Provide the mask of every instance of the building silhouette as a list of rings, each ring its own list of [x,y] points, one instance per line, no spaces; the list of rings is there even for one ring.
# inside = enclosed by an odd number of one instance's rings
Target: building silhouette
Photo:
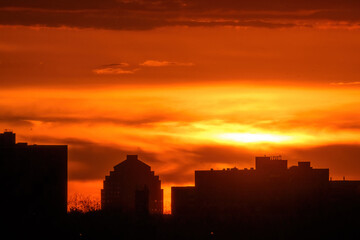
[[[113,210],[131,213],[137,212],[138,213],[163,214],[163,189],[161,189],[161,181],[159,180],[159,176],[154,175],[154,171],[151,171],[151,167],[138,159],[138,155],[127,155],[126,161],[125,160],[114,167],[114,171],[111,171],[109,176],[106,176],[103,184],[103,188],[101,191],[101,206],[102,210]]]
[[[279,214],[292,215],[311,213],[323,211],[325,208],[341,204],[360,202],[360,181],[329,181],[329,169],[316,169],[311,167],[309,162],[299,162],[297,166],[287,167],[287,160],[282,160],[280,156],[270,157],[266,156],[255,158],[255,168],[245,169],[230,168],[221,170],[201,170],[195,171],[195,187],[172,187],[172,214],[177,215],[224,216],[241,214],[250,216],[260,215],[265,216],[269,214],[275,215]]]
[[[2,194],[1,201],[3,210],[2,212],[5,216],[28,217],[57,217],[65,215],[67,211],[67,182],[68,178],[67,171],[67,163],[68,157],[66,145],[29,145],[26,143],[16,143],[16,134],[10,131],[6,131],[0,134],[0,169],[2,170],[0,183]]]

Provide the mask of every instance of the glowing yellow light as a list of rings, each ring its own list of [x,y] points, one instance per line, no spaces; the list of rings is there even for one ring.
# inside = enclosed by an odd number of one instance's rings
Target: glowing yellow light
[[[247,133],[246,133],[225,133],[217,135],[217,139],[218,138],[222,140],[238,142],[243,143],[268,142],[277,143],[278,143],[291,140],[291,137],[287,136],[270,134]]]

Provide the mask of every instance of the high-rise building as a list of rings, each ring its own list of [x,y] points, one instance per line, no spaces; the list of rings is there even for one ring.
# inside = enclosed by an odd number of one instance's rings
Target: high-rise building
[[[46,216],[56,217],[60,215],[65,215],[67,211],[67,182],[68,178],[67,171],[67,163],[68,157],[66,145],[29,145],[26,143],[16,143],[16,134],[10,131],[6,131],[0,134],[0,169],[2,170],[0,183],[2,194],[1,200],[5,215],[10,216],[23,216],[42,217]]]
[[[133,212],[157,214],[163,214],[163,191],[161,188],[161,181],[159,180],[159,176],[154,175],[154,171],[151,171],[151,167],[138,159],[138,155],[127,155],[127,159],[115,166],[113,171],[111,171],[109,176],[106,176],[103,184],[103,188],[101,191],[101,208],[104,210],[114,210],[126,212]]]

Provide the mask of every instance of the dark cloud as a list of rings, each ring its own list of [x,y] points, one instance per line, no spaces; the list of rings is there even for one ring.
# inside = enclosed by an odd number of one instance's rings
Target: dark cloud
[[[18,116],[0,115],[0,123],[3,123],[1,124],[15,127],[27,127],[29,128],[33,126],[33,124],[25,118]]]
[[[358,179],[360,168],[360,144],[335,144],[309,147],[309,146],[291,147],[268,145],[265,153],[263,149],[257,149],[249,150],[246,146],[242,147],[237,147],[225,145],[186,145],[182,148],[174,148],[170,151],[157,152],[157,153],[139,147],[130,149],[123,146],[102,144],[79,138],[56,138],[45,136],[32,136],[30,140],[42,144],[65,144],[69,145],[69,179],[82,181],[103,179],[113,168],[116,165],[125,159],[127,154],[137,154],[141,160],[150,165],[163,182],[167,184],[180,185],[185,183],[194,182],[194,171],[199,170],[220,169],[230,167],[236,167],[240,169],[255,167],[255,157],[266,154],[270,155],[275,152],[284,156],[283,158],[288,160],[290,166],[297,165],[297,161],[310,161],[312,166],[316,168],[330,168],[330,175],[335,179],[342,179],[342,176],[352,179]]]
[[[284,151],[288,157],[291,163],[294,164],[298,161],[310,161],[314,167],[321,168],[330,168],[330,175],[337,179],[342,179],[342,175],[352,179],[359,179],[360,165],[360,144],[354,144],[334,144],[330,145],[309,147],[284,149]]]
[[[69,180],[93,180],[104,179],[105,175],[109,175],[109,173],[113,168],[117,164],[125,160],[127,154],[137,154],[141,160],[150,165],[150,166],[159,161],[156,157],[156,155],[150,152],[146,152],[140,149],[136,151],[131,150],[122,148],[117,146],[110,146],[93,143],[89,142],[84,144],[70,144],[69,149],[69,161],[75,163],[74,166],[78,166],[73,169],[69,168]]]
[[[205,164],[208,165],[212,163],[229,164],[235,166],[240,164],[238,163],[245,164],[252,164],[253,153],[248,150],[247,148],[241,147],[215,145],[211,146],[203,146],[195,148],[196,149],[189,150],[193,156],[193,161],[200,167]]]
[[[161,180],[165,183],[170,184],[181,184],[194,181],[194,170],[208,170],[211,168],[218,169],[219,164],[225,166],[243,168],[245,167],[250,168],[255,166],[255,156],[263,154],[250,151],[246,148],[216,145],[212,146],[202,146],[192,149],[184,149],[177,154],[178,157],[171,157],[162,154],[158,154],[140,149],[134,151],[128,149],[115,146],[100,145],[95,143],[72,139],[65,139],[60,142],[69,144],[69,161],[77,164],[80,168],[69,169],[69,175],[71,180],[92,180],[103,179],[115,165],[122,161],[126,158],[126,154],[138,154],[140,159],[150,165],[156,174],[160,175]],[[330,173],[335,179],[339,179],[343,176],[354,179],[359,178],[360,164],[360,145],[356,144],[341,144],[337,145],[320,146],[308,148],[289,148],[277,149],[277,152],[284,154],[289,161],[289,166],[297,165],[297,161],[310,161],[313,167],[318,168],[330,168]],[[171,170],[165,170],[168,166],[172,166]]]
[[[154,153],[138,148],[136,150],[127,148],[122,146],[112,145],[107,145],[79,138],[58,138],[46,136],[41,136],[40,135],[28,137],[30,139],[24,138],[25,141],[30,140],[37,143],[44,144],[55,144],[68,145],[69,175],[69,180],[77,180],[82,181],[103,179],[112,170],[114,166],[126,159],[126,155],[131,154],[137,154],[141,160],[151,166],[162,164],[162,161],[158,159],[158,156]]]
[[[178,157],[172,157],[166,161],[169,165],[173,166],[170,170],[162,171],[160,176],[166,183],[179,184],[194,182],[194,170],[208,170],[212,168],[216,169],[219,164],[224,166],[235,167],[253,167],[253,161],[254,157],[253,153],[244,147],[238,147],[218,145],[201,145],[199,146],[186,146],[188,147],[174,149],[174,153],[169,155],[174,155]]]
[[[0,122],[6,124],[14,126],[22,126],[29,127],[33,126],[33,122],[38,121],[43,123],[58,124],[111,124],[127,126],[134,126],[141,127],[151,126],[151,124],[166,121],[172,118],[171,116],[161,115],[151,115],[140,117],[125,118],[109,117],[96,116],[92,117],[78,117],[56,116],[50,116],[38,115],[35,113],[27,115],[18,114],[10,113],[0,113]]]
[[[127,147],[115,145],[107,145],[80,138],[58,138],[54,137],[37,135],[22,139],[25,141],[29,141],[41,144],[63,144],[68,145],[69,171],[69,180],[83,181],[104,179],[105,175],[108,175],[114,166],[126,159],[126,154],[137,154],[141,160],[150,165],[163,182],[167,184],[181,184],[194,181],[194,171],[200,169],[204,170],[214,168],[219,164],[230,167],[253,167],[253,162],[254,156],[251,151],[243,147],[238,147],[217,145],[189,146],[182,148],[175,148],[171,151],[165,151],[160,153],[156,153],[139,147],[130,149]]]
[[[150,29],[158,27],[179,25],[192,26],[233,26],[272,27],[288,27],[300,25],[308,27],[308,23],[300,23],[296,21],[306,20],[347,21],[352,24],[360,20],[360,3],[356,0],[319,0],[315,1],[305,0],[297,0],[293,1],[279,0],[272,1],[264,0],[249,1],[227,0],[222,1],[212,0],[137,0],[73,1],[66,0],[62,1],[45,1],[5,0],[0,3],[0,24],[9,25],[43,25],[53,27],[64,26],[86,28],[141,30]]]
[[[117,64],[109,64],[103,65],[95,69],[93,69],[93,72],[97,74],[112,74],[110,75],[117,74],[131,74],[135,73],[138,69],[130,68],[128,63],[119,63]]]
[[[67,138],[63,139],[44,136],[35,136],[31,137],[32,142],[51,144],[64,144],[68,145],[68,153],[69,167],[68,172],[69,176],[69,180],[77,180],[84,181],[104,178],[115,165],[126,158],[127,151],[123,149],[119,148],[115,146],[107,146],[103,145],[83,139],[71,138]]]
[[[283,155],[283,159],[287,159],[289,167],[296,165],[298,161],[310,161],[313,168],[330,168],[330,175],[335,179],[340,179],[344,176],[348,179],[359,179],[360,165],[360,144],[336,144],[308,147],[310,146],[288,147],[268,146],[268,152],[260,149],[249,150],[247,147],[238,147],[219,145],[209,145],[190,148],[177,149],[178,155],[183,157],[172,158],[169,162],[175,166],[171,171],[163,171],[159,176],[166,182],[176,185],[194,181],[194,170],[209,170],[210,168],[219,169],[220,165],[240,168],[238,169],[255,167],[255,157],[264,155],[265,154],[269,155],[276,153]]]

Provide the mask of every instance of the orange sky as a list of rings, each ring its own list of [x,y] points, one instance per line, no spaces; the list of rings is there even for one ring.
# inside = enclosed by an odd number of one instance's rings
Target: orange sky
[[[359,59],[360,55],[359,4],[353,1],[319,1],[309,4],[304,1],[295,1],[290,5],[276,0],[271,7],[263,0],[256,4],[226,0],[207,4],[203,1],[116,1],[106,0],[99,5],[97,1],[79,1],[76,5],[68,0],[51,6],[44,1],[4,1],[0,5],[0,128],[12,129],[17,133],[18,141],[41,144],[69,144],[69,195],[80,193],[99,198],[104,176],[129,153],[137,154],[159,175],[165,188],[165,210],[170,208],[170,186],[193,184],[195,169],[234,167],[253,167],[255,155],[282,154],[291,165],[300,160],[311,160],[313,167],[329,167],[332,178],[360,179],[360,159],[360,78]]]

